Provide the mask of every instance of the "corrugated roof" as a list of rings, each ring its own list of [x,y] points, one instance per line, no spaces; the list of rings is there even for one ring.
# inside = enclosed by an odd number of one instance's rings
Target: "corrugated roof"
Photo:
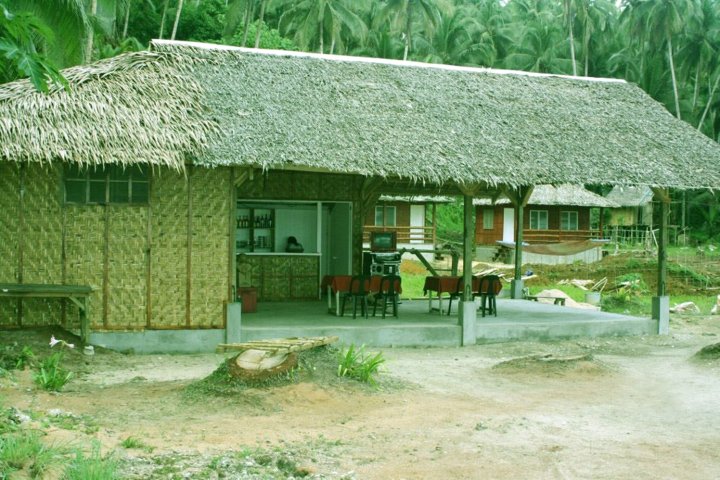
[[[677,119],[637,87],[621,81],[590,81],[583,79],[393,61],[243,49],[191,43],[153,42],[153,52],[128,54],[90,66],[67,70],[73,90],[45,96],[34,92],[27,81],[0,86],[0,158],[13,161],[142,162],[179,166],[186,154],[203,166],[238,165],[266,169],[293,168],[405,179],[423,184],[461,183],[487,185],[587,184],[642,185],[682,188],[720,188],[720,146]]]

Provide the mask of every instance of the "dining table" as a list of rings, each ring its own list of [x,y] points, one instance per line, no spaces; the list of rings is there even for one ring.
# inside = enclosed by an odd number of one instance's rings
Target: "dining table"
[[[328,312],[333,313],[337,316],[341,316],[340,309],[340,294],[350,292],[350,286],[353,275],[325,275],[322,280],[321,285],[321,289],[327,289],[328,307]],[[384,276],[380,275],[373,275],[368,277],[369,283],[366,290],[370,293],[380,292],[381,282]],[[401,287],[399,284],[396,292],[401,293]],[[335,304],[333,308],[333,296],[335,299]]]
[[[450,295],[462,292],[463,288],[462,276],[426,276],[423,288],[423,293],[428,296],[428,312],[439,311],[442,315],[443,307],[443,293]],[[472,276],[472,291],[477,292],[479,288],[479,277]],[[438,307],[433,307],[433,293],[435,293],[438,303]]]

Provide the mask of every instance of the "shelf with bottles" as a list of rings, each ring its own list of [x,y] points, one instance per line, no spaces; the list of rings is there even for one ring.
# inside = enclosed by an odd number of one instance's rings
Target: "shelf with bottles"
[[[244,207],[238,207],[236,210],[236,232],[235,237],[237,253],[262,252],[274,252],[274,238],[275,220],[274,209],[266,208]]]

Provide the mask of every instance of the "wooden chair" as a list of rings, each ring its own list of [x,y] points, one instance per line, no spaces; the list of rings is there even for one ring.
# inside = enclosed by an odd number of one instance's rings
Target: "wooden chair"
[[[480,278],[477,292],[473,294],[473,299],[479,295],[481,298],[481,305],[482,317],[484,317],[486,313],[497,316],[496,297],[503,287],[499,277],[496,275],[487,275]]]
[[[397,275],[386,275],[381,279],[379,291],[375,293],[373,313],[375,317],[378,304],[382,303],[382,318],[385,318],[389,300],[391,303],[393,316],[398,317],[398,302],[399,292],[401,288],[401,277]]]
[[[368,304],[367,299],[370,280],[368,277],[361,275],[352,276],[348,292],[343,293],[341,305],[341,316],[344,316],[345,306],[348,299],[352,300],[353,308],[353,318],[356,318],[357,308],[358,301],[361,306],[361,315],[363,315],[366,319],[368,315]]]

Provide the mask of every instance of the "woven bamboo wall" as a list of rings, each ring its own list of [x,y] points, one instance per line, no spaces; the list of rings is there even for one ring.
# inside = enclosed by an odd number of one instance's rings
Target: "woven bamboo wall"
[[[224,303],[227,299],[228,285],[228,266],[230,199],[230,178],[228,169],[208,169],[194,168],[190,174],[191,196],[192,255],[191,266],[191,274],[192,289],[190,307],[190,321],[192,327],[209,328],[222,328],[224,324]]]
[[[151,328],[177,328],[185,326],[186,322],[187,256],[188,235],[187,233],[188,207],[187,180],[183,173],[164,171],[153,177],[150,200],[151,206],[151,308],[152,316],[150,322]]]
[[[108,258],[107,315],[106,326],[114,328],[133,329],[143,329],[146,325],[147,313],[146,304],[147,297],[146,293],[147,283],[146,279],[148,238],[147,234],[149,209],[144,206],[108,206]]]
[[[66,284],[90,285],[95,288],[95,292],[89,297],[89,317],[91,329],[103,328],[103,288],[104,254],[105,208],[101,206],[90,206],[82,205],[74,206],[66,205],[65,214]],[[72,312],[68,311],[67,316],[69,320],[75,320],[77,316],[77,310],[73,308]]]
[[[23,283],[45,283],[58,284],[62,283],[62,200],[60,187],[61,183],[61,170],[59,166],[46,167],[36,164],[26,164],[25,169],[23,216],[21,238],[23,253]],[[54,299],[34,298],[23,300],[23,325],[28,326],[50,325],[59,323],[61,319],[60,300]]]
[[[0,205],[0,283],[14,283],[18,281],[18,241],[20,237],[18,229],[19,189],[19,173],[20,169],[18,165],[5,162],[0,162]],[[17,325],[17,301],[13,299],[0,299],[0,326]]]

